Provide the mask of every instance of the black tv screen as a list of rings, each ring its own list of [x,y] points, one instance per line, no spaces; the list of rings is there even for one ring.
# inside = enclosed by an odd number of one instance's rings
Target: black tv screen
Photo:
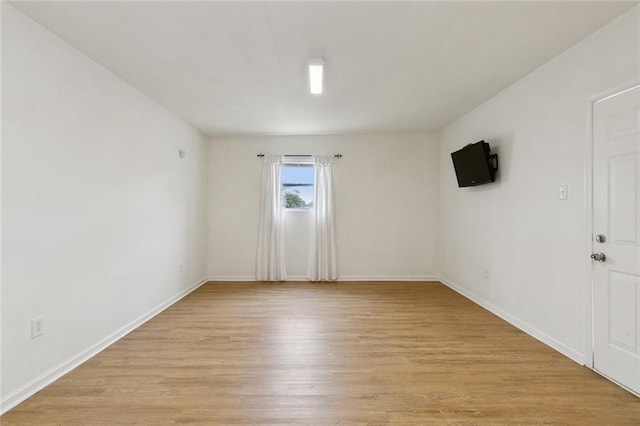
[[[495,181],[495,174],[498,168],[497,158],[497,154],[492,154],[490,148],[489,144],[483,141],[468,145],[459,150],[452,153],[451,155],[459,187],[475,186]]]

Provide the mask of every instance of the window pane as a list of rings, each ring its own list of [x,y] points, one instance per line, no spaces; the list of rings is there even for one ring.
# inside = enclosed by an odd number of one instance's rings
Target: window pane
[[[284,200],[283,200],[285,208],[311,208],[313,204],[314,182],[314,168],[312,164],[284,164],[282,167],[282,176]]]

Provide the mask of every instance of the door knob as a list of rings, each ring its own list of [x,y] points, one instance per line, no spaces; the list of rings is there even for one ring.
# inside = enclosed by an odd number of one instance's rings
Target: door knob
[[[601,262],[605,262],[606,260],[606,255],[603,253],[594,253],[590,256],[592,260]]]

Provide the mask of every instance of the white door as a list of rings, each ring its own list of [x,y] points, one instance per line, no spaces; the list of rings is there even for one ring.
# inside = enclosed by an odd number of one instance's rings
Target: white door
[[[640,394],[640,85],[593,103],[593,238],[592,242],[594,339],[594,369],[635,392]]]

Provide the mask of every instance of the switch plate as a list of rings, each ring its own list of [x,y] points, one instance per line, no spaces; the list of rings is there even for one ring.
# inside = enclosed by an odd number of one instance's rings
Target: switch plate
[[[566,185],[561,185],[559,189],[559,199],[562,200],[567,200],[568,198],[568,186]]]

